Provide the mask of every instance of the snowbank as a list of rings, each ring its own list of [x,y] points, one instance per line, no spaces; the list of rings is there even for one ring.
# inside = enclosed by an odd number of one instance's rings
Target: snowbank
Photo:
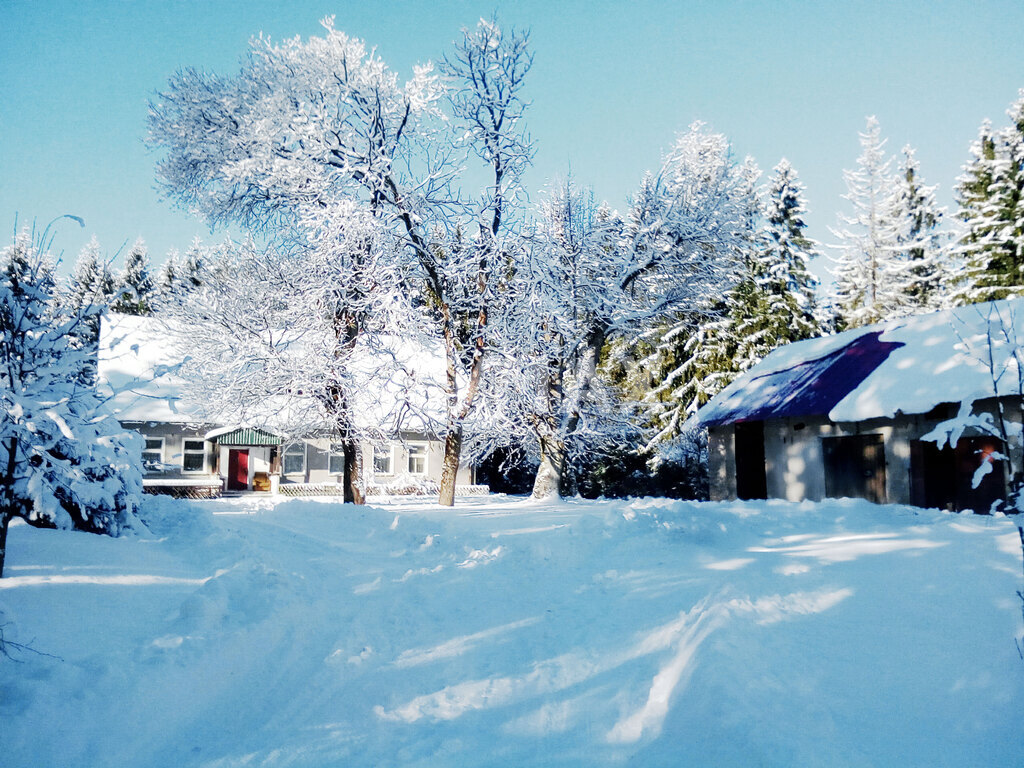
[[[0,658],[0,739],[4,766],[372,766],[1018,765],[1024,749],[1019,713],[1024,705],[1024,665],[1014,644],[1021,639],[1021,550],[1013,521],[840,501],[819,504],[771,502],[701,504],[663,500],[540,503],[502,497],[460,499],[453,513],[421,499],[393,499],[364,509],[326,500],[224,500],[195,503],[147,496],[147,536],[119,539],[12,527],[7,577],[0,581],[6,637],[52,656],[18,653],[18,663]]]

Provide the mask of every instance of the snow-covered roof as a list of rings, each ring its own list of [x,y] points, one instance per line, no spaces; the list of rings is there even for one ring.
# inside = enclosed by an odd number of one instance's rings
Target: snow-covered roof
[[[198,420],[198,412],[183,399],[185,383],[176,373],[181,361],[160,324],[154,318],[113,314],[104,318],[101,327],[98,360],[98,386],[101,392],[110,398],[110,406],[120,421],[192,423]]]
[[[777,417],[823,415],[836,422],[854,422],[868,419],[929,412],[939,404],[969,402],[999,394],[1010,394],[1018,384],[1013,351],[1024,343],[1024,299],[1008,299],[895,320],[780,347],[722,391],[699,411],[696,418],[704,427]],[[986,359],[991,348],[997,370],[1005,370],[997,393]]]
[[[111,407],[119,420],[184,424],[211,423],[201,404],[190,400],[189,386],[180,374],[182,355],[159,318],[112,314],[104,319],[101,327],[98,369],[98,387],[110,400]],[[440,350],[423,349],[406,340],[388,337],[370,349],[362,349],[352,362],[353,368],[364,373],[368,385],[355,394],[353,408],[357,423],[367,428],[377,428],[385,431],[434,432],[443,421],[444,398],[441,384],[444,380],[444,359]],[[298,406],[293,402],[284,402],[278,397],[266,400],[267,422],[261,425],[273,429],[274,412],[282,423],[290,421],[285,412]],[[221,431],[226,431],[251,424],[227,424]]]

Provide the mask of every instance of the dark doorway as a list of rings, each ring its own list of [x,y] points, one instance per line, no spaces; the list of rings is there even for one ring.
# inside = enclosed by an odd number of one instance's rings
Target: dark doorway
[[[960,438],[955,448],[957,496],[957,509],[971,509],[978,513],[988,513],[991,509],[993,502],[1005,498],[1005,470],[1003,461],[991,458],[993,454],[1003,453],[1002,441],[993,437]],[[990,462],[993,469],[983,477],[977,487],[973,487],[974,475],[983,462]]]
[[[883,438],[879,433],[853,436],[824,438],[822,442],[825,474],[825,496],[832,498],[850,497],[866,499],[875,503],[886,503],[886,481],[884,443]]]
[[[764,421],[737,423],[735,427],[735,445],[737,497],[744,500],[767,498],[767,490],[764,433]]]
[[[911,503],[917,506],[956,510],[970,509],[979,513],[989,513],[993,502],[1005,497],[1005,470],[1003,461],[990,458],[995,453],[1002,453],[1002,441],[991,437],[960,438],[954,451],[947,446],[939,450],[933,442],[911,441]],[[977,488],[973,487],[974,475],[983,462],[991,462],[992,470],[982,478]]]
[[[229,449],[228,464],[227,486],[228,490],[246,490],[248,487],[248,449]]]
[[[911,504],[920,507],[946,509],[957,509],[956,457],[953,450],[947,446],[940,450],[934,442],[910,440],[911,459],[910,470]]]

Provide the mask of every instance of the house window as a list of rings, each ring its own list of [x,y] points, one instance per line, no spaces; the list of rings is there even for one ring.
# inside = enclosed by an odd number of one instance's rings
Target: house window
[[[142,454],[142,458],[145,471],[149,472],[156,471],[160,471],[163,460],[164,438],[145,437],[145,446]]]
[[[408,447],[408,473],[414,475],[421,475],[426,474],[427,460],[427,450],[425,444],[410,444]]]
[[[300,474],[304,472],[305,468],[305,443],[293,443],[285,449],[283,457],[283,474]]]
[[[373,470],[375,474],[386,475],[392,474],[392,450],[391,446],[375,446],[373,452]]]
[[[329,466],[329,473],[333,475],[339,475],[344,473],[344,464],[343,443],[332,443],[330,447]]]
[[[206,468],[206,457],[205,444],[203,440],[184,439],[183,448],[182,468],[184,472],[204,472]]]

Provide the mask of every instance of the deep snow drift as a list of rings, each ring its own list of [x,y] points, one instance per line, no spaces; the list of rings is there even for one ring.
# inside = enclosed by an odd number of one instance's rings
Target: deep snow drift
[[[1024,752],[1024,666],[1014,642],[1021,640],[1021,548],[1014,520],[930,512],[849,500],[800,505],[778,502],[703,504],[654,500],[544,504],[500,497],[460,500],[454,512],[417,500],[359,508],[327,502],[241,499],[193,503],[146,497],[150,534],[117,540],[80,533],[11,528],[7,578],[0,580],[0,604],[7,638],[53,656],[14,651],[16,661],[0,658],[0,763],[7,768],[50,766],[338,766],[1021,765]]]

